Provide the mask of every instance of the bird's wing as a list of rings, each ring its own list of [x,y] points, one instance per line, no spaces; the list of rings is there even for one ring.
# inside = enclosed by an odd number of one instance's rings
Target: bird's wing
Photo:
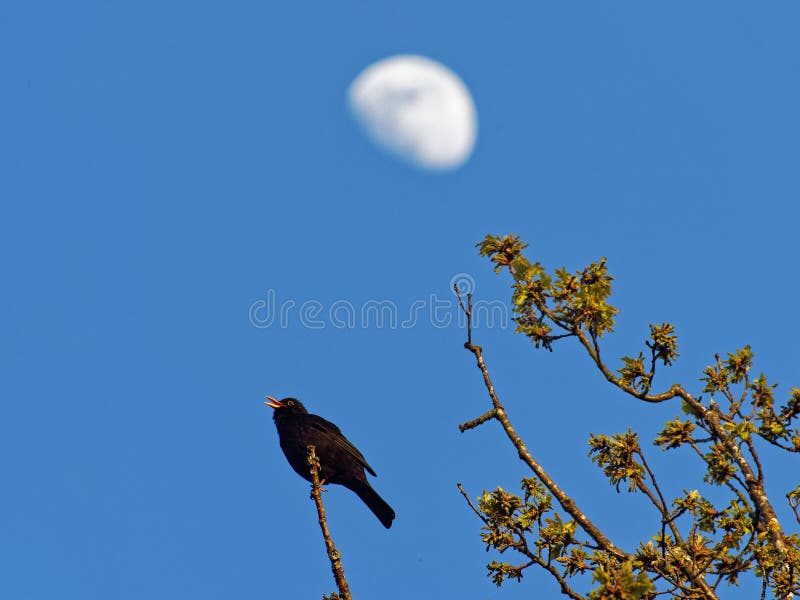
[[[336,425],[316,415],[309,415],[310,416],[317,417],[311,421],[312,426],[319,431],[327,434],[338,446],[346,451],[350,454],[373,476],[377,476],[375,472],[360,452],[342,433]]]

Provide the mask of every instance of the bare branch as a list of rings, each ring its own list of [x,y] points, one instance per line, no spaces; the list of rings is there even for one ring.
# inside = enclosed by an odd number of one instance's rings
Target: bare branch
[[[308,445],[308,462],[312,479],[311,493],[311,497],[314,501],[317,509],[319,521],[325,543],[333,574],[337,585],[339,598],[342,600],[352,600],[347,580],[346,580],[341,561],[341,555],[334,545],[327,526],[327,522],[321,496],[322,489],[319,477],[319,461],[316,455],[314,445]]]
[[[493,408],[482,415],[474,419],[459,425],[459,429],[462,433],[470,429],[472,429],[491,419],[496,418],[497,414],[495,409]]]
[[[527,464],[539,479],[556,499],[562,507],[599,546],[621,560],[629,558],[627,554],[615,546],[583,512],[579,510],[573,499],[564,492],[533,457],[530,453],[522,440],[515,431],[494,389],[487,367],[483,358],[481,347],[473,344],[471,340],[471,326],[472,312],[471,295],[468,295],[468,302],[466,307],[459,294],[459,303],[467,319],[468,327],[468,339],[464,346],[475,356],[477,366],[481,372],[487,390],[493,405],[494,418],[500,422],[507,436],[517,450],[520,459]],[[479,417],[477,420],[489,421],[492,417]]]
[[[458,481],[457,486],[460,492],[470,507],[475,513],[484,523],[488,524],[488,521],[483,515],[475,506],[465,491],[461,483]]]

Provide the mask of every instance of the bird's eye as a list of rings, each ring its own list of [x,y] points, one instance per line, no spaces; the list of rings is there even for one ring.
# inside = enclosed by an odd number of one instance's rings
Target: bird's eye
[[[286,402],[288,406],[292,406],[294,405],[294,401],[290,400]]]

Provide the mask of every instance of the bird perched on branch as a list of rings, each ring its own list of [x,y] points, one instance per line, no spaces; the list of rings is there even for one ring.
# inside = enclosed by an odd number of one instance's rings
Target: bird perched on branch
[[[319,476],[322,484],[329,483],[341,485],[355,492],[386,528],[390,528],[395,515],[394,510],[379,496],[366,479],[365,470],[375,477],[375,472],[360,452],[341,432],[337,426],[317,415],[310,414],[301,402],[294,398],[286,398],[279,400],[267,395],[268,402],[264,403],[274,409],[273,418],[275,422],[280,440],[280,445],[291,467],[304,479],[311,481],[310,467],[308,461],[308,446],[313,445],[319,461]]]

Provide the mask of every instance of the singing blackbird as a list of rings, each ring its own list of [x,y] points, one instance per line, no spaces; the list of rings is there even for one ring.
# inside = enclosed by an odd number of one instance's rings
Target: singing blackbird
[[[319,461],[319,474],[321,483],[340,484],[356,493],[386,528],[390,528],[395,515],[394,511],[377,493],[370,485],[366,478],[365,469],[372,475],[377,475],[359,451],[341,432],[337,426],[317,415],[310,414],[301,402],[294,398],[285,398],[281,401],[267,395],[268,401],[264,403],[274,409],[273,418],[275,422],[280,440],[280,445],[291,467],[304,479],[311,481],[310,467],[308,463],[308,446],[313,445]]]

